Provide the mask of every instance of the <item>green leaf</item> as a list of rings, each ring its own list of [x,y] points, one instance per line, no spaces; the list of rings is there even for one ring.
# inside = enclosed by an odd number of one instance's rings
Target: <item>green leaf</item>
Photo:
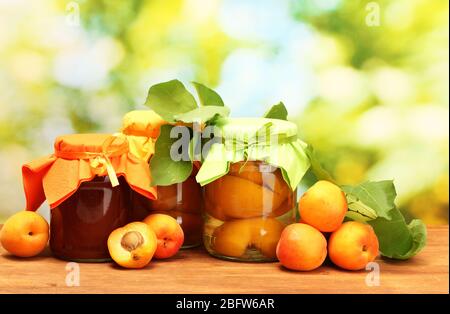
[[[274,119],[287,120],[288,113],[286,108],[284,104],[281,102],[279,102],[279,103],[273,106],[265,113],[263,117],[265,118]]]
[[[174,116],[180,114],[190,111],[198,107],[194,97],[189,93],[181,82],[176,80],[169,81],[157,84],[150,87],[145,104],[157,113],[165,120],[171,123],[175,122]]]
[[[363,221],[367,221],[372,220],[378,218],[377,212],[373,209],[365,204],[356,197],[350,194],[346,195],[348,206],[348,210],[346,216],[351,219],[354,220]]]
[[[374,229],[379,241],[380,251],[383,256],[390,258],[404,260],[412,257],[422,250],[426,243],[427,236],[426,227],[421,220],[416,219],[407,224],[403,216],[397,208],[394,208],[391,212],[391,221],[381,217],[368,222]]]
[[[415,219],[408,225],[400,211],[395,207],[396,190],[392,181],[388,180],[376,182],[366,182],[356,186],[341,186],[346,194],[348,206],[347,219],[368,223],[373,227],[379,241],[380,251],[383,256],[396,259],[407,259],[417,254],[426,245],[426,228],[422,221]],[[334,182],[331,176],[321,165],[314,153],[312,146],[308,145],[305,151],[309,158],[311,165],[311,171],[317,180],[326,180]]]
[[[206,106],[202,107],[199,107],[187,112],[179,114],[174,115],[174,120],[186,123],[191,123],[196,122],[205,123],[214,119],[218,116],[224,117],[228,116],[230,112],[229,108],[222,106]]]
[[[346,194],[349,206],[349,211],[354,211],[371,218],[373,214],[377,214],[375,218],[379,217],[387,219],[391,219],[390,213],[395,207],[396,190],[392,180],[384,180],[386,181],[372,182],[366,182],[356,186],[342,186],[342,188]]]
[[[190,175],[192,171],[192,161],[182,161],[184,160],[177,161],[173,160],[170,153],[173,145],[179,139],[170,137],[170,133],[174,126],[170,125],[163,125],[159,136],[155,144],[155,152],[150,161],[150,166],[152,178],[152,186],[165,186],[177,183],[184,182]]]
[[[314,149],[311,145],[307,145],[306,149],[305,147],[305,152],[308,157],[310,161],[311,167],[310,165],[310,170],[316,178],[318,180],[324,180],[329,181],[333,183],[336,183],[334,179],[329,172],[324,169],[321,164],[315,153]]]
[[[199,97],[200,102],[202,106],[224,106],[224,103],[222,99],[218,93],[206,86],[200,83],[196,82],[192,82],[196,90]]]
[[[396,259],[407,259],[417,254],[426,245],[426,226],[419,220],[414,220],[408,225],[400,211],[396,208],[395,204],[396,192],[394,183],[390,180],[375,182],[366,182],[356,186],[342,186],[347,198],[348,208],[347,218],[357,221],[366,222],[373,227],[379,241],[380,251],[383,256]]]

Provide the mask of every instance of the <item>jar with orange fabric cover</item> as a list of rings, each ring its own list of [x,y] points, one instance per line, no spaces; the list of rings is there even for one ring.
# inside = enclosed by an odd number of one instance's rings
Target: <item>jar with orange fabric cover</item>
[[[169,215],[175,218],[182,228],[184,233],[184,238],[183,249],[200,245],[202,241],[202,236],[203,220],[201,216],[203,204],[201,186],[195,181],[196,167],[193,172],[184,182],[177,183],[166,186],[157,186],[157,199],[151,201],[139,194],[132,192],[131,197],[132,208],[131,219],[137,221],[142,220],[148,215],[154,213],[161,213]],[[126,114],[123,119],[122,133],[127,136],[130,146],[130,151],[141,158],[148,163],[154,152],[154,145],[160,133],[160,126],[167,123],[152,110],[135,110]]]
[[[146,199],[155,199],[156,191],[151,186],[149,169],[146,163],[130,153],[127,139],[123,136],[116,136],[109,134],[72,134],[58,137],[55,141],[54,154],[23,165],[22,170],[27,206],[27,210],[35,211],[46,199],[51,209],[50,233],[50,247],[54,255],[62,259],[86,262],[98,262],[109,261],[110,257],[107,246],[107,238],[113,230],[126,224],[129,220],[130,208],[130,191],[134,191]]]

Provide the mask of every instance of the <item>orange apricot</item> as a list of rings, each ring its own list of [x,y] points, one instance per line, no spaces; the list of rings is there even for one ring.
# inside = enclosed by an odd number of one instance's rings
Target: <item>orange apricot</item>
[[[215,252],[228,257],[240,257],[244,255],[247,249],[251,243],[251,229],[244,223],[243,225],[241,220],[232,220],[224,223],[214,231],[213,236],[213,249]]]
[[[285,195],[289,193],[289,188],[282,176],[280,169],[263,163],[259,161],[246,161],[244,162],[239,162],[231,164],[229,171],[229,175],[238,177],[244,179],[248,180],[258,185],[264,186],[274,192],[280,194]]]
[[[143,268],[150,262],[157,248],[157,239],[153,230],[146,224],[142,222],[133,222],[115,230],[109,235],[107,243],[109,252],[113,260],[119,265],[126,268]]]
[[[204,202],[205,207],[204,208],[206,213],[207,213],[213,217],[222,221],[226,221],[235,219],[235,217],[230,217],[228,211],[224,210],[224,208],[220,205],[215,202],[209,201],[209,197],[205,197]],[[265,217],[273,217],[273,218],[282,216],[295,207],[295,204],[293,196],[290,196],[277,208],[270,212],[264,214],[264,218]],[[239,216],[247,218],[251,218],[253,216],[247,217],[247,215],[242,214]],[[258,215],[255,212],[255,216],[262,216],[263,214],[261,213]]]
[[[344,269],[351,270],[357,270],[364,269],[368,263],[374,261],[379,253],[379,243],[376,235],[372,227],[367,224],[354,221],[350,221],[343,224],[335,231],[330,236],[328,244],[328,251],[331,261],[336,265]]]
[[[153,211],[152,214],[164,214],[169,215],[175,219],[181,227],[184,234],[184,238],[183,247],[188,247],[195,246],[201,243],[202,239],[203,229],[203,219],[201,214],[193,214],[180,211],[176,210],[172,210],[168,211]]]
[[[230,175],[242,178],[250,181],[254,183],[259,185],[263,185],[263,179],[262,174],[259,170],[258,163],[249,161],[251,162],[239,162],[230,164],[229,172],[229,176]]]
[[[3,248],[13,255],[20,257],[31,257],[36,255],[43,251],[47,244],[49,237],[49,226],[46,220],[40,215],[35,212],[29,211],[21,211],[11,216],[5,223],[0,232],[0,241]]]
[[[225,210],[216,202],[212,201],[209,200],[208,194],[211,195],[210,191],[205,195],[204,202],[204,208],[205,212],[214,218],[223,221],[231,220],[230,219],[227,215]]]
[[[287,195],[275,193],[267,187],[256,184],[248,180],[230,175],[226,175],[205,186],[205,197],[215,205],[204,209],[213,216],[218,219],[225,217],[229,219],[248,218],[264,216],[269,216],[273,214],[274,209],[278,208],[286,200]]]
[[[281,235],[285,225],[277,220],[272,218],[264,219],[259,218],[257,219],[252,219],[253,221],[249,221],[248,223],[253,225],[249,228],[252,230],[252,237],[251,244],[255,247],[260,250],[263,255],[269,258],[276,258],[276,248]]]
[[[342,224],[348,208],[345,194],[339,187],[332,183],[327,181],[319,181],[304,193],[299,202],[299,209],[301,220],[323,232],[331,232],[337,229]]]
[[[315,269],[322,265],[327,255],[327,241],[321,232],[309,225],[301,223],[297,223],[287,226],[282,233],[276,249],[276,254],[281,264],[285,267],[292,270],[307,271]]]
[[[293,196],[295,192],[291,191],[288,185],[284,180],[280,169],[271,166],[260,162],[249,161],[247,162],[238,162],[230,165],[230,169],[228,174],[216,180],[205,187],[205,211],[213,217],[222,221],[236,219],[244,219],[264,216],[265,217],[277,217],[282,215],[294,207],[293,202]]]
[[[159,259],[163,259],[171,257],[176,254],[181,247],[184,241],[184,234],[182,229],[177,220],[170,216],[165,214],[151,214],[142,221],[147,224],[154,232],[156,236],[157,240],[157,248],[155,253],[155,257]]]
[[[252,218],[250,219],[239,219],[225,222],[213,232],[213,239],[214,237],[213,246],[214,251],[224,256],[237,257],[243,256],[248,248],[253,247],[257,249],[265,256],[269,258],[276,258],[276,247],[284,226],[285,225],[273,218]]]

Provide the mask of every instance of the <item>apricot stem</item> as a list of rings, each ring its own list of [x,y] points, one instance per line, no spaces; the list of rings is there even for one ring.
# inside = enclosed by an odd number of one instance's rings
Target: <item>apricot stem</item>
[[[139,247],[139,246],[143,244],[144,240],[143,236],[139,232],[135,231],[130,231],[125,234],[122,238],[121,242],[121,246],[128,251],[132,251]]]

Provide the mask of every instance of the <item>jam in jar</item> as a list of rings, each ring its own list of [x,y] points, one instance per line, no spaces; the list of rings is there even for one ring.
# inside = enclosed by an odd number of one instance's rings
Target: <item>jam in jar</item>
[[[50,229],[51,227],[50,246],[53,254],[63,259],[78,261],[95,262],[109,261],[110,257],[107,246],[107,240],[110,233],[117,228],[121,227],[128,222],[127,214],[129,207],[129,188],[127,182],[121,176],[119,179],[120,185],[112,187],[108,176],[101,177],[97,176],[91,181],[83,182],[76,192],[58,206],[51,210],[51,218]]]
[[[128,220],[130,205],[130,190],[135,191],[147,199],[156,199],[156,190],[151,185],[151,180],[148,164],[129,153],[129,143],[123,135],[109,134],[71,134],[58,136],[55,140],[53,154],[32,161],[23,165],[22,170],[24,189],[27,204],[26,209],[35,212],[43,202],[47,201],[51,210],[50,233],[50,247],[54,255],[63,259],[78,261],[96,262],[107,261],[110,257],[107,246],[107,239],[113,230],[126,224]]]

